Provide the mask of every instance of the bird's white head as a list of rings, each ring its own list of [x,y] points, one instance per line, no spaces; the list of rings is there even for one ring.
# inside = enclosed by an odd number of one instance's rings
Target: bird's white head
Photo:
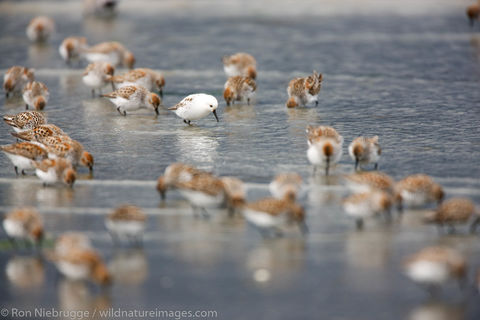
[[[217,115],[216,110],[218,107],[218,102],[216,98],[214,96],[205,94],[201,94],[201,97],[202,101],[207,108],[213,113],[218,123],[219,120]]]

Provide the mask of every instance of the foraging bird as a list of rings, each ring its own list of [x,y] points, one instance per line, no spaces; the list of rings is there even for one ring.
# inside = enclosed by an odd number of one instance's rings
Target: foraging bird
[[[256,85],[255,80],[249,77],[235,76],[228,79],[224,86],[224,91],[223,95],[227,105],[228,106],[236,101],[246,100],[248,105],[250,105],[250,101],[254,98],[256,89]]]
[[[304,78],[295,78],[290,81],[287,90],[288,95],[289,99],[288,99],[286,104],[287,108],[293,108],[299,106],[304,106],[315,101],[315,105],[318,105],[318,95],[321,88],[321,84],[323,80],[323,75],[313,71],[313,74]]]
[[[378,142],[378,135],[370,138],[361,136],[356,138],[352,142],[349,146],[348,151],[350,156],[355,162],[355,171],[359,166],[367,165],[371,163],[374,163],[376,171],[378,168],[378,162],[381,154],[381,150],[380,146]]]
[[[44,186],[61,182],[65,184],[70,187],[72,187],[76,179],[76,173],[71,164],[68,160],[61,158],[56,159],[46,159],[40,162],[34,162],[34,166],[36,169],[36,176],[42,180]]]
[[[439,205],[434,212],[430,212],[425,215],[425,222],[437,224],[439,227],[448,226],[452,233],[455,229],[455,225],[460,225],[465,224],[471,220],[473,221],[470,228],[471,232],[474,232],[480,222],[480,212],[475,207],[474,203],[470,199],[464,198],[452,198]]]
[[[215,116],[218,123],[219,121],[216,111],[218,107],[218,103],[217,99],[213,96],[207,94],[200,93],[196,94],[193,94],[186,97],[176,105],[167,109],[175,112],[178,117],[182,118],[185,123],[189,125],[191,124],[191,121],[200,119],[205,117],[211,113]]]
[[[127,240],[139,244],[142,242],[143,235],[145,228],[147,217],[140,208],[132,205],[123,205],[118,207],[107,216],[105,220],[105,225],[108,231],[114,240]]]
[[[3,227],[7,235],[12,241],[17,240],[29,241],[35,244],[40,244],[44,235],[43,223],[39,213],[33,208],[18,208],[7,213],[3,221]]]
[[[36,111],[27,111],[12,115],[4,115],[3,119],[7,125],[11,126],[17,133],[33,129],[38,126],[46,124],[47,120],[43,113]]]
[[[145,87],[137,85],[132,85],[128,86],[122,87],[108,94],[101,95],[104,97],[109,98],[111,102],[115,105],[117,110],[121,115],[126,116],[128,111],[132,111],[137,110],[142,108],[146,108],[153,109],[156,115],[159,115],[158,108],[161,104],[161,100],[158,95],[147,90]]]
[[[157,190],[160,194],[162,199],[165,199],[167,190],[176,188],[179,182],[185,182],[190,181],[193,177],[195,175],[202,173],[202,171],[197,169],[194,167],[186,164],[180,163],[173,163],[168,166],[164,171],[164,175],[159,177],[157,181]]]
[[[32,19],[26,29],[26,33],[30,41],[35,42],[44,42],[48,40],[51,36],[55,30],[55,25],[54,21],[50,18],[45,16],[39,16]]]
[[[405,260],[404,267],[407,276],[413,281],[425,287],[430,290],[436,289],[450,280],[457,280],[461,282],[465,279],[467,270],[467,265],[463,256],[458,252],[452,249],[443,247],[428,247],[421,250],[415,254],[410,256]]]
[[[343,138],[335,129],[331,127],[321,126],[316,128],[309,126],[307,129],[309,147],[307,151],[307,157],[309,161],[314,167],[314,173],[319,166],[325,168],[325,174],[328,175],[330,167],[338,162],[342,156]]]
[[[420,207],[428,204],[434,202],[438,204],[444,199],[444,192],[442,186],[435,182],[430,176],[423,174],[414,174],[406,177],[396,183],[395,188],[396,200],[399,210],[403,210],[403,206],[412,207]]]
[[[26,84],[23,90],[23,98],[26,105],[26,110],[30,106],[34,107],[35,109],[40,111],[43,110],[47,103],[50,95],[47,87],[43,82],[33,81]]]
[[[42,161],[48,157],[48,153],[46,149],[36,144],[28,142],[20,142],[15,144],[0,146],[0,150],[4,152],[6,156],[10,159],[14,166],[15,172],[17,176],[21,172],[23,176],[26,170],[35,169],[34,162],[37,161]]]
[[[389,193],[380,190],[368,191],[370,192],[359,193],[351,195],[343,201],[343,207],[348,216],[355,218],[357,229],[362,229],[363,227],[364,219],[384,214],[390,219],[390,210],[393,202],[392,197]]]
[[[5,91],[6,97],[8,98],[10,93],[21,92],[23,91],[23,88],[26,84],[35,80],[34,69],[24,67],[20,66],[14,66],[9,68],[5,74],[4,77],[3,87]]]
[[[84,49],[85,51],[88,47],[87,41],[85,37],[68,37],[64,39],[59,47],[59,52],[61,56],[65,61],[68,65],[73,60],[81,59]]]
[[[255,79],[257,74],[256,69],[256,62],[255,58],[251,55],[247,53],[240,52],[229,56],[225,56],[221,59],[224,65],[224,70],[228,78],[229,77],[242,76],[252,78],[250,79]]]

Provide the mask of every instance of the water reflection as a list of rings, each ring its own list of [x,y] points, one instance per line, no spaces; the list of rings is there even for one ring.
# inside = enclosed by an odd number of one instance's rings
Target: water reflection
[[[28,60],[29,66],[36,68],[47,66],[52,59],[53,55],[57,54],[56,50],[49,44],[45,43],[31,44],[28,48]]]
[[[449,304],[437,301],[430,301],[419,306],[413,309],[410,313],[408,319],[413,320],[458,320],[465,319],[464,311],[464,307],[460,305]]]
[[[209,130],[204,128],[191,126],[190,128],[186,126],[178,131],[176,138],[176,144],[179,150],[179,162],[192,163],[207,165],[209,170],[212,168],[212,164],[218,157],[217,149],[220,144],[214,134]]]
[[[253,104],[251,105],[246,105],[240,104],[238,105],[228,106],[223,109],[223,119],[227,122],[232,123],[236,123],[243,120],[251,120],[255,118],[256,116],[255,106]]]
[[[59,86],[62,91],[68,93],[66,94],[70,96],[79,95],[79,92],[84,86],[82,79],[81,70],[79,70],[78,73],[73,73],[63,74],[59,76]],[[78,68],[83,69],[81,65],[75,65],[75,67]],[[85,90],[81,90],[86,92],[86,87]],[[74,64],[78,63],[74,62]],[[84,103],[84,101],[81,102]]]
[[[5,268],[5,272],[9,281],[16,287],[23,289],[29,289],[42,286],[45,281],[45,269],[43,261],[40,257],[13,256],[7,263]]]
[[[357,231],[352,231],[347,235],[345,252],[347,256],[347,262],[354,267],[357,267],[371,269],[380,269],[385,267],[391,255],[390,249],[393,236],[391,230],[369,230],[369,232]]]
[[[104,310],[111,307],[111,300],[108,292],[104,291],[96,293],[90,290],[86,283],[82,281],[77,281],[66,279],[62,279],[59,283],[57,289],[59,309],[66,311],[89,311],[89,314],[93,314],[93,310]]]
[[[108,268],[112,273],[115,283],[132,286],[138,286],[143,284],[148,275],[148,262],[143,249],[133,248],[135,249],[125,249],[115,252]]]
[[[299,276],[300,270],[303,266],[306,249],[306,245],[303,238],[285,238],[265,240],[248,252],[246,263],[246,267],[252,278],[256,283],[270,283],[275,286],[286,286],[293,281],[294,278]]]
[[[56,206],[60,207],[69,206],[73,202],[75,195],[74,189],[61,186],[56,187],[43,187],[41,186],[37,188],[36,195],[36,199],[38,204],[42,206],[52,207],[56,207]]]

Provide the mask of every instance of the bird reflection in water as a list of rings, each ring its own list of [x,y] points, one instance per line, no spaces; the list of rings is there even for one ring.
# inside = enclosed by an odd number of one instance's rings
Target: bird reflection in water
[[[257,284],[268,283],[271,285],[280,287],[287,286],[300,274],[298,271],[303,265],[306,248],[305,239],[301,238],[288,238],[278,238],[264,241],[249,252],[246,261],[246,267],[252,278]]]
[[[6,275],[9,281],[16,287],[22,289],[30,289],[42,286],[45,281],[45,270],[44,263],[40,257],[15,256],[10,259],[6,265],[5,270]]]

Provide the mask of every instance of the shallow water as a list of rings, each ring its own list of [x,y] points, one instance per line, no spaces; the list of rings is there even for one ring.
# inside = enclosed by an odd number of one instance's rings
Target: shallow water
[[[85,230],[108,262],[118,280],[108,292],[82,283],[71,283],[58,276],[51,264],[38,262],[27,250],[16,252],[4,244],[0,253],[0,270],[2,307],[25,309],[36,307],[84,310],[109,307],[126,309],[217,310],[219,319],[267,319],[316,318],[339,319],[412,319],[422,312],[453,319],[475,319],[479,317],[478,297],[471,287],[462,292],[453,284],[433,299],[402,275],[402,258],[428,245],[443,244],[458,248],[469,258],[471,282],[480,262],[479,236],[439,235],[435,227],[420,224],[420,212],[407,212],[403,220],[389,227],[380,222],[367,223],[365,232],[354,231],[353,224],[343,213],[339,202],[347,194],[339,175],[353,171],[353,163],[345,153],[329,179],[311,178],[312,169],[306,160],[306,124],[331,124],[344,136],[346,145],[357,135],[379,135],[383,151],[380,168],[397,179],[421,171],[431,175],[446,188],[447,196],[468,196],[480,204],[480,137],[479,133],[480,111],[480,25],[471,30],[463,14],[467,1],[406,1],[402,6],[388,1],[311,1],[284,1],[266,2],[244,1],[161,1],[121,2],[118,16],[108,21],[81,18],[77,1],[0,2],[0,69],[2,73],[13,64],[34,66],[37,78],[50,88],[51,97],[45,112],[50,120],[84,145],[96,157],[93,179],[83,170],[73,190],[43,187],[33,176],[17,178],[7,157],[0,155],[0,211],[21,205],[34,205],[42,212],[49,238],[68,230]],[[174,161],[186,162],[221,175],[233,175],[249,183],[249,201],[268,195],[267,184],[277,172],[297,171],[307,182],[301,201],[307,211],[310,234],[303,240],[294,230],[284,239],[265,240],[241,219],[229,219],[219,210],[209,222],[193,218],[186,202],[173,191],[163,203],[155,190],[155,179]],[[212,115],[188,127],[165,108],[158,117],[146,110],[122,117],[106,99],[92,97],[80,79],[85,63],[69,68],[60,59],[56,48],[64,37],[76,34],[86,35],[90,44],[111,40],[121,41],[136,54],[137,66],[163,70],[166,80],[164,106],[171,106],[190,93],[205,91],[219,98],[219,124]],[[253,53],[259,63],[257,104],[226,107],[221,95],[225,80],[220,57],[238,51]],[[114,247],[103,225],[104,215],[124,201],[141,206],[150,217],[143,250]],[[286,110],[286,86],[291,78],[306,75],[314,69],[325,74],[319,106]],[[34,13],[46,13],[55,19],[58,31],[47,46],[29,45],[23,30]],[[1,114],[21,112],[24,107],[21,98],[7,99],[0,95]],[[0,145],[14,142],[6,125],[0,125]],[[12,268],[29,280],[24,283],[8,274]]]

